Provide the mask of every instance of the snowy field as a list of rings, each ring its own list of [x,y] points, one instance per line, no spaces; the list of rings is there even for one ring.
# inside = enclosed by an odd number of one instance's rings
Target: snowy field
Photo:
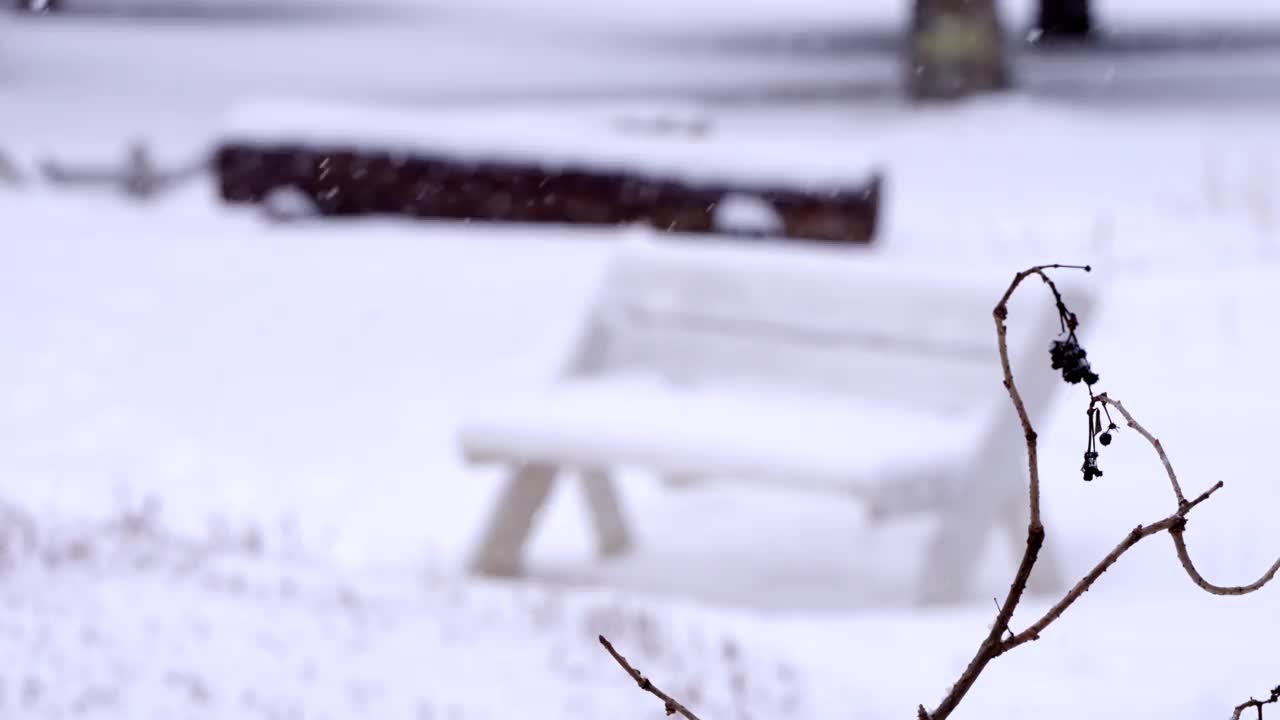
[[[611,231],[378,221],[280,225],[218,205],[204,183],[140,206],[103,193],[0,185],[0,497],[25,519],[0,525],[10,550],[31,530],[38,554],[0,553],[0,718],[661,718],[661,706],[636,690],[593,641],[603,631],[657,682],[711,718],[909,718],[916,704],[936,702],[985,632],[1013,561],[994,541],[971,604],[922,612],[906,608],[924,527],[916,520],[873,529],[855,502],[721,486],[673,492],[639,472],[622,477],[639,552],[603,566],[594,560],[577,494],[557,494],[536,535],[530,565],[549,582],[475,583],[459,574],[497,488],[498,472],[465,466],[453,430],[464,412],[552,371],[619,236]],[[687,39],[792,34],[858,23],[890,28],[902,18],[898,3],[702,1],[677,32],[666,23],[676,3],[635,3],[607,12],[583,0],[548,0],[538,13],[503,0],[419,7],[385,0],[391,20],[328,25],[162,23],[143,29],[102,17],[33,22],[0,18],[0,146],[25,168],[46,154],[109,159],[133,136],[152,138],[174,159],[200,152],[239,99],[284,94],[457,106],[465,99],[582,109],[701,107],[718,135],[751,146],[785,135],[778,157],[806,146],[886,169],[886,226],[875,252],[890,258],[1014,270],[1033,262],[1092,262],[1107,293],[1086,345],[1105,382],[1165,443],[1189,492],[1223,479],[1227,488],[1193,514],[1187,539],[1204,574],[1221,584],[1250,581],[1280,554],[1280,485],[1270,455],[1276,403],[1274,309],[1280,300],[1280,135],[1276,135],[1280,50],[1175,57],[1029,58],[1024,92],[948,108],[910,109],[882,96],[897,71],[891,56],[713,50]],[[1041,640],[995,662],[960,709],[960,717],[1227,717],[1231,706],[1280,682],[1280,587],[1237,599],[1206,597],[1185,578],[1165,538],[1138,546]],[[1049,546],[1076,577],[1134,526],[1170,513],[1169,491],[1149,448],[1125,431],[1103,457],[1104,479],[1080,482],[1083,395],[1073,391],[1041,430]],[[1280,23],[1280,5],[1099,1],[1100,19],[1119,33],[1168,22]],[[781,86],[808,87],[810,96],[758,103]]]

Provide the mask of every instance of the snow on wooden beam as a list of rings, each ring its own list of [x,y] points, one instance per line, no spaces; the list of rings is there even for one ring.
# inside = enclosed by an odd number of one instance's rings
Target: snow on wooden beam
[[[214,166],[223,200],[233,203],[268,203],[285,193],[293,205],[306,198],[321,215],[393,214],[412,217],[536,223],[609,224],[643,223],[663,231],[775,236],[840,243],[870,243],[876,231],[881,193],[881,175],[829,162],[830,153],[757,152],[728,141],[631,135],[610,127],[532,121],[500,125],[489,116],[477,123],[441,122],[437,116],[396,117],[388,124],[384,113],[375,116],[276,111],[246,121],[243,113],[216,151]]]

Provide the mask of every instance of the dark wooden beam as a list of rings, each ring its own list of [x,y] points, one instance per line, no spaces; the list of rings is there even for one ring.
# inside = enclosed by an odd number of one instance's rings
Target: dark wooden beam
[[[286,191],[308,197],[319,214],[341,216],[384,214],[414,217],[527,223],[646,224],[659,230],[678,232],[779,235],[790,238],[839,243],[871,243],[877,228],[882,182],[880,174],[870,172],[866,180],[852,186],[812,188],[724,181],[706,182],[583,165],[548,168],[533,160],[473,161],[421,152],[395,153],[349,146],[319,146],[238,140],[223,143],[216,151],[214,165],[221,197],[228,203],[263,203],[274,191]],[[725,223],[716,211],[727,201],[772,211],[778,222],[772,230],[753,233],[751,228]]]

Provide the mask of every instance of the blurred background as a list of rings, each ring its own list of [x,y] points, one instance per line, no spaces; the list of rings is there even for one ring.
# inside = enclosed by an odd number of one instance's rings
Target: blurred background
[[[901,717],[936,702],[971,657],[1012,577],[1021,543],[1023,451],[1001,383],[989,313],[1015,272],[1034,263],[1090,263],[1093,274],[1058,270],[1094,371],[1165,445],[1189,495],[1223,479],[1227,487],[1193,514],[1187,538],[1203,574],[1219,584],[1250,583],[1280,555],[1279,492],[1270,444],[1276,398],[1274,312],[1280,293],[1280,4],[1263,0],[364,0],[10,0],[0,13],[0,718],[443,718],[663,716],[594,642],[602,631],[646,674],[705,718]],[[966,717],[1214,716],[1280,682],[1280,589],[1223,599],[1195,589],[1161,536],[1134,548],[1039,641],[996,661],[958,711]],[[1123,426],[1099,453],[1104,477],[1083,481],[1089,390],[1054,378],[1045,353],[1060,327],[1039,283],[1023,288],[1010,321],[1040,433],[1048,553],[1014,627],[1028,625],[1135,525],[1161,519],[1176,508],[1152,448]]]

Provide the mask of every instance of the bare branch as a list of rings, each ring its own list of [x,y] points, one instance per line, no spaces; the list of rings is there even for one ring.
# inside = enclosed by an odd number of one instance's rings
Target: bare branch
[[[1280,558],[1258,579],[1250,584],[1238,586],[1219,586],[1205,580],[1196,568],[1189,555],[1184,537],[1185,528],[1178,527],[1170,529],[1170,534],[1175,546],[1179,560],[1187,574],[1195,584],[1207,592],[1217,595],[1228,596],[1234,596],[1248,594],[1260,589],[1268,584],[1280,570]]]
[[[1007,334],[1008,302],[1022,282],[1033,275],[1041,278],[1050,289],[1059,308],[1065,310],[1061,295],[1056,286],[1044,271],[1055,268],[1080,268],[1080,266],[1069,266],[1053,264],[1033,267],[1018,273],[993,310],[999,352],[1004,379],[1003,383],[1017,412],[1027,445],[1029,476],[1029,507],[1030,528],[1041,527],[1040,500],[1040,483],[1038,465],[1037,435],[1032,425],[1023,400],[1014,380],[1008,348]],[[1089,266],[1083,266],[1084,271],[1090,270]]]
[[[1123,416],[1128,426],[1136,431],[1150,443],[1156,451],[1165,469],[1172,486],[1177,502],[1181,505],[1187,502],[1170,461],[1160,441],[1141,425],[1129,412],[1120,401],[1110,398],[1105,392],[1097,397],[1097,401],[1103,405],[1113,407]]]
[[[1019,418],[1026,445],[1028,468],[1029,519],[1026,545],[1016,573],[993,624],[963,672],[932,713],[919,704],[916,720],[944,720],[950,716],[992,660],[1021,645],[1040,638],[1041,633],[1092,587],[1094,583],[1134,545],[1152,535],[1167,531],[1173,540],[1179,558],[1192,581],[1208,592],[1219,595],[1242,595],[1266,586],[1280,571],[1280,559],[1260,579],[1248,585],[1231,587],[1212,585],[1201,576],[1190,559],[1184,538],[1188,514],[1224,486],[1221,480],[1190,501],[1186,499],[1170,461],[1160,441],[1147,431],[1120,402],[1103,394],[1094,395],[1093,388],[1098,381],[1097,374],[1090,372],[1087,363],[1064,369],[1064,380],[1077,384],[1082,378],[1089,387],[1089,450],[1086,454],[1085,480],[1103,476],[1091,462],[1097,459],[1094,437],[1103,432],[1097,406],[1117,408],[1129,426],[1147,440],[1156,451],[1166,471],[1177,502],[1177,510],[1159,521],[1135,527],[1042,617],[1020,633],[1013,633],[1009,625],[1025,590],[1047,534],[1041,520],[1037,436],[1016,383],[1010,361],[1007,336],[1008,302],[1024,280],[1037,275],[1052,292],[1064,331],[1081,361],[1085,352],[1075,344],[1076,317],[1066,305],[1055,283],[1044,271],[1056,268],[1092,269],[1088,266],[1040,265],[1017,273],[993,310],[1004,385]],[[663,700],[667,715],[681,714],[687,720],[699,720],[690,710],[658,688],[628,662],[603,635],[598,640],[622,668],[635,680],[641,689]],[[1261,720],[1262,705],[1278,702],[1280,691],[1278,686],[1267,701],[1252,700],[1236,707],[1232,720],[1238,720],[1245,709],[1256,706]],[[1061,342],[1050,351],[1056,369],[1065,365],[1057,355]],[[1110,436],[1104,433],[1099,441],[1103,446],[1110,444]]]
[[[1223,482],[1218,482],[1193,502],[1184,504],[1178,511],[1158,522],[1136,527],[1092,569],[1057,603],[1037,621],[1025,630],[1005,641],[999,651],[999,655],[1029,641],[1038,640],[1041,632],[1062,615],[1064,611],[1090,589],[1094,582],[1128,550],[1143,539],[1163,531],[1172,531],[1176,528],[1185,527],[1185,517],[1188,512],[1223,486]]]
[[[1177,503],[1176,511],[1158,522],[1135,527],[1044,615],[1022,632],[1014,634],[1009,628],[1010,620],[1022,596],[1045,537],[1040,511],[1040,479],[1038,467],[1037,437],[1014,379],[1008,352],[1007,335],[1008,302],[1021,283],[1031,276],[1039,276],[1053,293],[1064,331],[1074,335],[1078,319],[1066,306],[1058,289],[1044,270],[1065,266],[1044,265],[1030,268],[1017,274],[993,311],[1005,387],[1018,415],[1026,442],[1028,462],[1030,517],[1026,549],[1004,603],[1000,605],[995,622],[958,680],[932,713],[920,707],[918,717],[922,720],[943,720],[950,716],[991,660],[1025,643],[1035,640],[1074,603],[1126,552],[1143,539],[1167,530],[1173,539],[1181,562],[1193,581],[1208,592],[1221,595],[1237,595],[1254,591],[1268,583],[1280,570],[1280,560],[1257,581],[1247,586],[1223,587],[1206,582],[1196,570],[1189,557],[1183,537],[1188,513],[1224,486],[1221,480],[1190,502],[1186,499],[1168,456],[1159,440],[1143,427],[1123,405],[1105,394],[1093,395],[1092,385],[1097,379],[1090,380],[1089,450],[1086,454],[1085,480],[1101,476],[1101,472],[1089,475],[1089,462],[1098,456],[1093,444],[1096,433],[1101,432],[1100,420],[1095,405],[1116,407],[1129,425],[1147,440],[1157,452],[1172,486]],[[1102,445],[1110,443],[1109,436],[1103,436]]]
[[[603,635],[599,635],[598,640],[613,658],[637,683],[640,689],[654,695],[664,702],[664,708],[667,715],[679,714],[688,720],[700,720],[697,716],[681,703],[670,696],[652,684],[650,680],[628,662]]]
[[[1186,502],[1184,506],[1180,508],[1180,513],[1185,516],[1192,509],[1206,500],[1225,485],[1224,481],[1219,481],[1190,502]]]
[[[1014,612],[1024,593],[1045,538],[1045,532],[1041,519],[1037,436],[1014,378],[1008,348],[1008,302],[1024,280],[1037,275],[1049,288],[1065,324],[1074,325],[1074,316],[1067,310],[1057,286],[1045,273],[1046,269],[1065,268],[1092,270],[1089,266],[1054,265],[1036,266],[1017,273],[993,310],[1004,385],[1016,410],[1023,432],[1027,450],[1029,479],[1029,521],[1027,542],[1017,571],[990,631],[959,678],[933,712],[929,713],[921,706],[921,719],[943,720],[951,714],[974,684],[989,662],[1001,653],[1002,642]]]
[[[1029,530],[1026,548],[1008,594],[987,636],[957,681],[932,713],[923,716],[932,720],[942,720],[950,715],[974,684],[989,662],[1000,654],[1003,636],[1008,628],[1013,613],[1021,599],[1044,540],[1044,530],[1040,527]]]
[[[1261,720],[1263,716],[1263,706],[1269,704],[1277,703],[1280,699],[1280,685],[1271,690],[1269,698],[1265,700],[1258,700],[1251,697],[1250,700],[1235,707],[1231,720],[1239,720],[1245,710],[1251,707],[1256,708],[1258,720]]]
[[[1027,642],[1039,639],[1041,632],[1062,615],[1064,611],[1089,590],[1096,580],[1118,560],[1120,556],[1144,538],[1168,528],[1172,521],[1167,518],[1161,522],[1137,527],[1128,533],[1122,541],[1096,565],[1057,603],[1039,620],[1029,627],[1006,641],[998,648],[997,653],[1002,654]]]
[[[1229,596],[1248,594],[1264,587],[1280,572],[1280,558],[1256,581],[1247,585],[1235,586],[1221,586],[1208,582],[1198,571],[1190,557],[1184,537],[1185,525],[1180,524],[1169,529],[1180,562],[1190,578],[1198,586],[1210,594]],[[1208,495],[1223,485],[1220,482],[1203,495],[1189,503],[1184,496],[1168,457],[1160,441],[1136,421],[1120,401],[1111,398],[1105,392],[1097,397],[1097,401],[1105,406],[1111,406],[1118,410],[1125,419],[1128,426],[1136,430],[1156,451],[1166,471],[1180,506],[1187,510],[1206,499]]]

